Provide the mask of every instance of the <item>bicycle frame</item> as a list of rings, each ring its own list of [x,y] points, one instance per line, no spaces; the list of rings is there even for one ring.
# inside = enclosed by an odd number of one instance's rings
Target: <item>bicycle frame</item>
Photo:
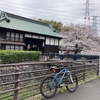
[[[59,72],[54,75],[54,81],[55,79],[57,83],[57,87],[59,87],[62,82],[64,77],[67,72],[69,72],[67,68],[62,69],[60,72]],[[58,77],[62,72],[63,74],[60,79]]]

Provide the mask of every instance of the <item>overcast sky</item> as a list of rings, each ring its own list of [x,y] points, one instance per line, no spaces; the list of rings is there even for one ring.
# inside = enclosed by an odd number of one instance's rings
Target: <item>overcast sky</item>
[[[18,15],[26,17],[36,19],[40,19],[38,18],[42,19],[53,20],[61,22],[65,24],[70,23],[84,23],[84,20],[86,5],[85,6],[86,0],[12,0],[14,1],[10,0],[1,0],[0,3],[0,10],[4,11]],[[92,16],[98,16],[97,19],[97,23],[99,23],[100,23],[100,0],[89,0],[90,4],[89,8],[90,8],[90,23],[92,26],[93,19],[92,21]],[[99,27],[100,25],[98,24],[97,27]]]

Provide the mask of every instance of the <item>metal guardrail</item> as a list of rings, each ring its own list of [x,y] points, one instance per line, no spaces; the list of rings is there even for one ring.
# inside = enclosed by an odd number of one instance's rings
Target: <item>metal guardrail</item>
[[[23,100],[30,97],[33,97],[40,94],[39,89],[39,85],[42,79],[46,76],[52,74],[49,70],[50,65],[51,66],[55,66],[56,65],[58,69],[63,68],[58,65],[61,63],[62,61],[62,63],[67,65],[69,70],[70,70],[78,76],[78,80],[80,81],[84,81],[87,77],[88,76],[96,75],[97,77],[99,74],[99,60],[97,59],[98,60],[94,59],[96,60],[80,60],[76,61],[70,60],[49,61],[41,62],[29,62],[25,63],[7,64],[0,64],[0,100],[5,100],[6,97],[6,100]]]

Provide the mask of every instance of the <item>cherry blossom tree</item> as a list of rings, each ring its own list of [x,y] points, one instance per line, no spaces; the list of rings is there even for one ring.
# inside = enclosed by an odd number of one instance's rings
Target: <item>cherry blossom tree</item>
[[[69,24],[71,25],[62,26],[61,35],[62,33],[63,39],[62,38],[61,43],[63,42],[63,46],[62,44],[59,46],[62,48],[66,48],[66,51],[68,46],[69,48],[69,44],[73,45],[73,47],[71,46],[72,47],[75,54],[76,54],[80,52],[84,54],[88,52],[93,54],[98,54],[100,50],[100,38],[98,34],[92,27],[81,24]]]

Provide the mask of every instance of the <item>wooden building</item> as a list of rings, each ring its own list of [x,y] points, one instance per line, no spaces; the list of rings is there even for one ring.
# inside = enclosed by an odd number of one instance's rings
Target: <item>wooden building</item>
[[[62,38],[59,32],[54,29],[51,25],[45,23],[30,19],[16,15],[4,12],[1,12],[0,17],[0,49],[3,50],[27,50],[27,45],[31,45],[32,47],[37,46],[40,51],[42,51],[42,53],[50,53],[48,52],[58,53],[59,51],[59,42],[61,38],[62,40]]]

